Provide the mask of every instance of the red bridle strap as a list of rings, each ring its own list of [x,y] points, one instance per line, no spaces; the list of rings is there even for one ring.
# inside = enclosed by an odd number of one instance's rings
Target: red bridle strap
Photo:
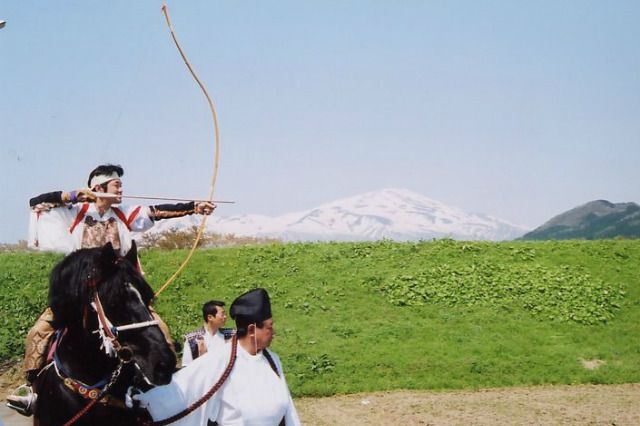
[[[94,293],[94,304],[97,315],[99,320],[100,326],[103,330],[105,334],[112,342],[115,350],[119,350],[121,346],[117,339],[117,336],[113,332],[109,325],[110,323],[105,314],[100,299],[96,290]]]

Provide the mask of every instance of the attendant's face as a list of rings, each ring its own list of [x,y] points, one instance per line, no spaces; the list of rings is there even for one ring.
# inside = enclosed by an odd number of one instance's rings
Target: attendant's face
[[[273,320],[271,317],[270,319],[263,321],[263,327],[261,328],[256,327],[255,329],[257,349],[261,350],[269,347],[275,335],[275,332],[273,324]]]
[[[220,306],[216,306],[216,315],[207,315],[207,321],[210,326],[214,328],[220,328],[224,326],[227,318],[225,308]]]

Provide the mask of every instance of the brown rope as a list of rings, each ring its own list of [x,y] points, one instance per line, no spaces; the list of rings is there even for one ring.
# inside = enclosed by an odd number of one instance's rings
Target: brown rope
[[[64,424],[64,426],[68,426],[72,425],[76,422],[92,408],[98,401],[97,397],[84,407],[84,408],[68,421]]]
[[[232,339],[231,357],[225,370],[219,379],[210,389],[207,393],[184,410],[164,420],[144,423],[144,426],[163,426],[168,425],[188,415],[197,409],[210,399],[220,387],[224,384],[231,372],[235,363],[237,351],[237,337],[235,334]]]

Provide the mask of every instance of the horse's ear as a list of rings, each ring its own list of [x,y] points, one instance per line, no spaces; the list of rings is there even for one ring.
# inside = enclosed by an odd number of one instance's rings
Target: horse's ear
[[[130,249],[125,256],[125,259],[129,261],[133,266],[136,266],[138,262],[137,246],[135,240],[132,240]]]
[[[100,261],[104,268],[109,268],[115,264],[117,258],[117,254],[113,248],[111,242],[109,242],[103,246],[100,255]]]

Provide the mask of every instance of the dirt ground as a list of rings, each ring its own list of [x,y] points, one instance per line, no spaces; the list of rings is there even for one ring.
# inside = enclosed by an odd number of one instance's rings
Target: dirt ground
[[[473,391],[428,392],[406,391],[382,392],[339,396],[324,398],[303,398],[294,400],[302,422],[306,425],[346,425],[350,426],[369,425],[581,425],[640,425],[640,384],[553,386],[518,388],[488,389]],[[5,367],[0,375],[0,397],[3,402],[0,412],[0,426],[26,426],[32,424],[29,420],[4,407],[4,398],[21,380],[21,375],[17,367]]]
[[[347,425],[351,426],[366,425],[640,425],[640,383],[625,385],[567,386],[491,389],[475,391],[431,392],[395,391],[341,396],[326,398],[304,398],[295,401],[303,423],[309,425]]]

